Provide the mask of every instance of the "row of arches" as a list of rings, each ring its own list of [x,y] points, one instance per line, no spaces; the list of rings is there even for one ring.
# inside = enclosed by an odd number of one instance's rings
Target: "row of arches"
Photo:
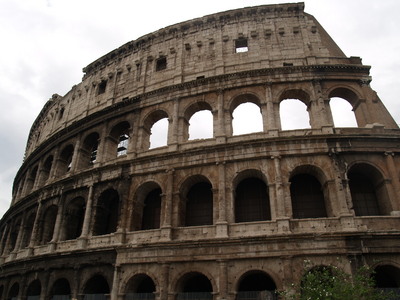
[[[67,278],[57,278],[47,290],[47,294],[46,299],[61,300],[77,299],[88,300],[104,300],[109,298],[113,288],[119,288],[121,297],[123,295],[124,300],[154,300],[158,298],[161,290],[160,285],[155,279],[145,273],[140,273],[133,276],[125,283],[123,287],[114,287],[108,282],[107,277],[100,273],[96,273],[81,286],[81,291],[77,291],[75,286],[73,288]],[[264,271],[255,269],[247,272],[238,277],[238,281],[234,284],[235,288],[234,293],[236,300],[247,300],[266,299],[273,300],[278,299],[277,285],[272,277]],[[197,271],[192,271],[184,274],[176,280],[174,291],[176,300],[212,300],[217,292],[215,279],[208,277],[202,273]],[[394,266],[390,265],[380,265],[375,268],[372,276],[376,288],[391,291],[398,295],[400,291],[400,270]],[[0,284],[0,299],[9,300],[14,300],[22,297],[21,292],[22,288],[18,282],[14,282],[11,286],[8,291],[4,291],[4,286]],[[26,299],[31,300],[40,300],[43,289],[40,279],[35,279],[28,284],[26,291]],[[313,273],[317,275],[324,270],[328,270],[332,267],[320,265],[307,270],[306,273]]]
[[[188,140],[214,138],[218,136],[227,136],[272,130],[306,128],[314,128],[333,125],[332,117],[321,120],[321,113],[316,114],[318,109],[329,115],[331,111],[329,103],[338,101],[347,106],[348,115],[344,114],[342,109],[338,116],[353,119],[349,126],[358,126],[352,109],[358,102],[359,97],[353,90],[342,88],[336,88],[330,92],[327,104],[318,104],[321,108],[312,108],[312,105],[316,106],[318,101],[311,101],[310,93],[300,89],[286,90],[278,97],[279,101],[263,103],[262,97],[255,93],[241,94],[233,98],[230,105],[229,118],[225,118],[221,109],[217,109],[216,99],[203,99],[189,105],[183,112],[183,117],[175,116],[168,105],[144,113],[141,120],[136,120],[139,114],[127,115],[125,120],[113,121],[104,123],[81,135],[61,144],[28,169],[16,185],[13,191],[14,198],[19,198],[44,185],[49,180],[53,180],[70,172],[92,167],[98,162],[105,163],[116,158],[132,153],[138,153],[150,149],[184,142]],[[280,107],[285,103],[289,103],[289,110],[279,119],[274,115],[280,115]],[[286,121],[290,122],[296,119],[304,113],[304,121],[297,125],[290,124],[286,125]],[[297,107],[296,103],[302,106],[302,110]]]
[[[107,277],[100,273],[94,275],[83,284],[82,290],[78,292],[73,289],[68,279],[64,278],[56,279],[52,285],[47,291],[48,295],[45,299],[62,300],[76,299],[89,300],[107,300],[112,292],[112,285],[108,282]],[[212,300],[216,291],[216,287],[208,277],[200,272],[194,271],[183,274],[176,282],[175,293],[175,300]],[[242,275],[237,285],[237,299],[248,299],[248,295],[257,295],[262,293],[271,297],[266,299],[277,299],[276,294],[276,284],[268,274],[263,271],[253,270]],[[140,273],[131,277],[121,289],[124,296],[124,300],[155,300],[160,292],[158,285],[154,279],[145,273]],[[29,283],[26,289],[26,299],[31,300],[39,300],[44,289],[40,280],[36,279]],[[4,287],[0,284],[0,299],[9,300],[14,300],[22,296],[21,293],[22,288],[18,282],[14,282],[8,291],[3,291]]]
[[[132,199],[123,198],[127,189],[122,190],[111,187],[96,193],[97,197],[83,192],[78,196],[62,201],[54,199],[37,209],[25,213],[25,217],[16,218],[3,229],[1,249],[3,254],[23,248],[55,242],[76,239],[83,236],[97,236],[113,233],[122,227],[128,231],[159,229],[172,217],[172,225],[178,227],[215,225],[220,217],[216,185],[205,175],[192,175],[182,182],[176,199],[167,200],[167,187],[163,184],[152,181],[147,181],[137,187]],[[288,180],[290,199],[290,218],[297,219],[322,218],[338,216],[339,214],[334,208],[333,192],[323,171],[316,166],[302,165],[293,170]],[[274,186],[269,184],[264,174],[260,170],[248,169],[239,173],[232,182],[232,205],[229,204],[230,198],[226,199],[223,207],[231,207],[233,218],[227,221],[233,223],[271,221],[278,215],[272,199]],[[352,199],[348,211],[353,210],[356,216],[370,216],[389,215],[392,209],[384,178],[378,169],[368,163],[358,163],[351,166],[347,173],[348,183],[348,191]],[[171,200],[175,209],[168,212]]]

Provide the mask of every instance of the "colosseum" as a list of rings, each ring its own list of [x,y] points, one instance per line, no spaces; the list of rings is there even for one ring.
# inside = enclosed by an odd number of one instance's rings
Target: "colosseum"
[[[129,42],[91,63],[83,69],[83,79],[64,96],[55,94],[49,99],[32,125],[27,142],[24,161],[15,177],[11,206],[0,221],[0,297],[5,300],[67,300],[71,299],[92,300],[234,300],[277,299],[276,291],[285,290],[300,282],[304,272],[304,261],[309,261],[313,267],[334,265],[352,275],[359,266],[366,264],[374,268],[377,288],[400,288],[400,130],[371,86],[370,66],[363,65],[359,57],[347,57],[313,16],[304,12],[304,3],[250,7],[218,13],[169,26]],[[257,106],[262,126],[259,132],[235,134],[233,123],[235,110],[245,102]],[[280,104],[303,102],[310,127],[284,130]],[[335,127],[330,103],[334,97],[350,104],[357,124],[351,127]],[[211,127],[210,135],[203,138],[192,138],[191,130],[197,123]],[[153,126],[164,121],[165,144],[153,139]],[[199,113],[209,114],[208,122],[193,118]]]

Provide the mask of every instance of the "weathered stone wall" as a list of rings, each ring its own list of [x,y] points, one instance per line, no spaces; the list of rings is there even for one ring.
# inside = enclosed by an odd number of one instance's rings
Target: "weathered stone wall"
[[[0,298],[6,299],[40,295],[40,300],[67,292],[75,300],[89,294],[107,294],[112,300],[123,299],[128,294],[148,293],[159,299],[181,299],[184,292],[194,292],[191,281],[198,281],[199,289],[215,299],[243,299],[240,293],[251,290],[248,281],[257,281],[256,291],[286,289],[301,280],[304,259],[313,266],[334,265],[350,273],[362,262],[386,270],[399,282],[400,174],[400,130],[370,85],[369,67],[362,65],[360,58],[347,58],[313,17],[303,12],[302,3],[248,8],[211,15],[165,28],[122,46],[87,66],[83,80],[64,96],[53,95],[32,126],[27,145],[26,158],[15,178],[12,205],[0,222],[0,265]],[[243,135],[233,135],[233,111],[247,101],[259,106],[263,125],[262,131]],[[311,128],[286,131],[281,127],[280,104],[284,99],[297,99],[306,104]],[[352,105],[358,128],[334,128],[329,99],[340,96]],[[210,111],[213,119],[212,138],[189,140],[190,119],[195,113],[203,110]],[[167,144],[150,150],[151,127],[162,118],[168,118]],[[246,52],[235,53],[235,40],[247,41]]]

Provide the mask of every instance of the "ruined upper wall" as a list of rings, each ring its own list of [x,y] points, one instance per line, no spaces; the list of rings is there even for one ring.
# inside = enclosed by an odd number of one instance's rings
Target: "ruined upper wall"
[[[87,116],[127,98],[133,97],[162,88],[199,79],[252,70],[295,66],[353,64],[361,64],[360,60],[347,58],[314,17],[304,12],[304,3],[296,3],[253,7],[228,11],[207,16],[167,27],[130,42],[98,59],[83,69],[85,74],[81,83],[77,84],[63,97],[53,96],[45,106],[33,125],[29,137],[26,150],[26,158],[39,145],[58,131]],[[237,53],[236,47],[247,46],[247,51]]]

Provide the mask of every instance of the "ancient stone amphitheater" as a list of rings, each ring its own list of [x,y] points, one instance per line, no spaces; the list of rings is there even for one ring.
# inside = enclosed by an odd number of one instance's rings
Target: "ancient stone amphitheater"
[[[11,206],[0,222],[0,291],[1,299],[128,299],[186,300],[211,299],[276,299],[275,291],[286,289],[302,280],[304,260],[310,261],[311,267],[336,266],[351,274],[364,263],[376,270],[377,288],[396,288],[400,287],[400,187],[399,174],[400,130],[370,85],[369,66],[363,65],[359,57],[346,57],[313,16],[305,13],[303,3],[244,8],[210,15],[164,28],[127,43],[84,67],[84,78],[64,96],[54,95],[45,105],[32,126],[27,143],[25,159],[15,178]],[[309,117],[310,129],[281,130],[280,103],[288,99],[304,103]],[[233,134],[233,112],[244,103],[258,105],[262,125],[260,132],[245,134]],[[334,127],[330,100],[338,97],[352,106],[357,126],[350,128]],[[193,139],[190,132],[197,112],[209,113],[211,132],[209,138]],[[167,143],[155,146],[152,134],[153,125],[165,119]]]

